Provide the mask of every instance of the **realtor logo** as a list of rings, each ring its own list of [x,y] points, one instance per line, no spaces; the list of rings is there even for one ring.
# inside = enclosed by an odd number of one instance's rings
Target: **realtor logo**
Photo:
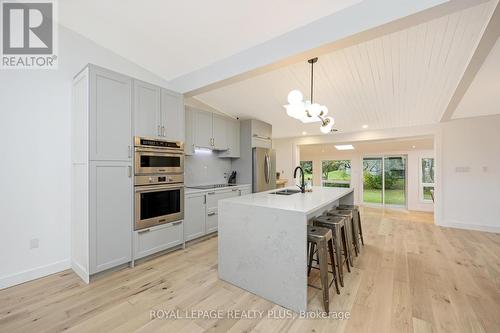
[[[55,36],[56,24],[54,20],[55,4],[52,0],[39,1],[35,2],[27,1],[20,1],[4,0],[1,2],[2,14],[2,58],[1,67],[4,69],[11,68],[22,69],[33,68],[57,68],[57,57],[55,53]]]

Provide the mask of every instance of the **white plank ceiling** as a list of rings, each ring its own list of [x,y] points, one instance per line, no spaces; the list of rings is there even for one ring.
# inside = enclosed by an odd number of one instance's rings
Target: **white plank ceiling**
[[[315,85],[314,100],[327,106],[336,120],[336,127],[343,132],[358,131],[366,124],[371,129],[380,129],[438,123],[476,47],[497,1],[490,1],[407,29],[321,56],[315,68]],[[282,68],[196,96],[201,101],[223,112],[242,118],[256,118],[273,124],[273,136],[277,138],[299,136],[305,131],[309,135],[320,134],[319,123],[304,124],[287,116],[282,106],[287,103],[286,98],[289,90],[300,89],[305,97],[309,97],[309,86],[310,68],[306,61]]]

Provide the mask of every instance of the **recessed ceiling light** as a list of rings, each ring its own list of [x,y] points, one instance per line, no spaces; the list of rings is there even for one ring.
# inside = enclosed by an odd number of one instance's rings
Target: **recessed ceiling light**
[[[412,145],[412,148],[415,149],[417,147],[414,145]]]
[[[364,129],[367,129],[369,127],[367,126],[369,125],[366,124],[362,125],[363,130]]]
[[[354,149],[353,145],[347,144],[349,145],[335,145],[335,148],[338,150],[354,150]]]
[[[304,131],[303,130],[302,135],[307,135],[307,133],[308,132]]]

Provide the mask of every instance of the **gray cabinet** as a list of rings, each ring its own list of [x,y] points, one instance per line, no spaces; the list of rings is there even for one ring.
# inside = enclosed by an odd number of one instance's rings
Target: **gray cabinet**
[[[227,118],[225,121],[225,128],[227,144],[227,150],[220,153],[218,157],[235,158],[240,158],[240,121]]]
[[[134,232],[134,258],[138,259],[166,250],[184,243],[183,230],[183,220],[165,224]]]
[[[252,193],[251,187],[247,187],[240,189],[240,196],[247,195]]]
[[[88,284],[91,275],[128,262],[132,260],[133,198],[132,163],[132,97],[133,79],[93,65],[89,65],[73,79],[72,117],[72,165],[71,188],[72,201],[71,210],[71,263],[73,270]]]
[[[198,110],[193,110],[192,116],[193,126],[192,124],[194,146],[202,148],[207,148],[212,149],[212,136],[213,132],[212,121],[212,113]]]
[[[90,275],[116,266],[131,261],[132,257],[131,247],[133,206],[132,201],[132,176],[130,162],[92,162],[90,166],[90,208],[89,242],[90,246]]]
[[[185,242],[205,235],[205,225],[206,203],[206,197],[205,193],[194,194],[186,195],[185,202],[185,207],[184,230]]]
[[[160,102],[161,88],[145,82],[134,80],[134,132],[136,136],[149,137],[162,137],[162,126],[160,110]]]
[[[207,193],[206,204],[206,210],[207,214],[206,223],[206,232],[207,234],[218,230],[218,201],[223,199],[232,197],[239,196],[240,189],[236,188],[231,189],[226,189],[217,191],[209,192]]]
[[[223,151],[228,149],[227,130],[227,126],[228,122],[226,120],[227,118],[216,114],[212,114],[212,149],[219,150]]]
[[[239,121],[234,119],[210,112],[188,108],[186,111],[186,146],[192,146],[187,148],[186,154],[192,155],[195,147],[212,149],[221,152],[219,157],[239,157]]]
[[[134,80],[134,132],[136,136],[153,137],[165,138],[170,140],[185,141],[183,96],[179,94],[139,80]]]
[[[94,66],[90,66],[90,105],[90,160],[125,161],[129,160],[131,156],[132,140],[132,80],[128,77]]]
[[[218,231],[218,202],[223,199],[242,195],[242,193],[251,193],[251,185],[248,185],[231,188],[227,188],[206,192],[194,193],[186,194],[185,201],[185,207],[184,230],[185,241],[189,241],[214,232]]]
[[[193,128],[194,118],[194,112],[196,112],[190,109],[192,108],[186,107],[185,110],[185,155],[193,155],[195,146],[194,141],[194,132]]]
[[[163,135],[166,139],[185,142],[185,125],[183,96],[165,89],[161,89],[161,116]]]

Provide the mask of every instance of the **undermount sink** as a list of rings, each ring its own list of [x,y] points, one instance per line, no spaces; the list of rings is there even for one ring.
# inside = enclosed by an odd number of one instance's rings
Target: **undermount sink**
[[[302,192],[299,190],[285,189],[280,191],[272,192],[269,194],[284,195],[291,195]]]

